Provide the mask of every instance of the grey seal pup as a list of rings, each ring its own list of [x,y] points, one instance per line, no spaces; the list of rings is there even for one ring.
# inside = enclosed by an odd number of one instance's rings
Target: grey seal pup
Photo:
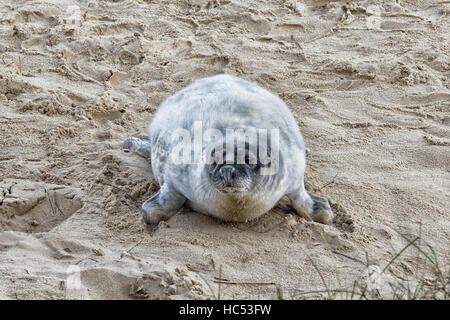
[[[163,101],[154,116],[148,129],[148,136],[141,138],[131,137],[124,142],[124,148],[150,158],[153,173],[160,186],[159,191],[141,205],[147,224],[156,224],[171,217],[185,204],[195,211],[227,221],[245,222],[259,217],[274,207],[285,194],[290,199],[293,209],[306,219],[326,224],[332,223],[334,215],[327,200],[305,191],[304,182],[307,150],[298,125],[285,103],[277,96],[255,84],[233,76],[221,74],[198,80]]]

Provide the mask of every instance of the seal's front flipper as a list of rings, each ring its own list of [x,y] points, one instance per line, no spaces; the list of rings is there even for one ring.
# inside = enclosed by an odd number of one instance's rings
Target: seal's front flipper
[[[288,195],[291,201],[293,207],[297,213],[309,220],[325,224],[331,224],[333,221],[334,215],[327,199],[319,197],[307,192],[304,188],[299,189],[301,190],[297,190]]]
[[[134,137],[130,137],[124,141],[123,146],[124,149],[132,151],[144,157],[151,158],[151,145],[149,140],[147,137],[143,139],[136,138]]]
[[[313,209],[312,216],[314,221],[319,222],[325,224],[332,224],[334,217],[334,215],[327,199],[322,197],[315,196],[314,194],[308,193],[311,198],[313,201]]]
[[[171,188],[164,184],[159,191],[150,198],[143,203],[142,208],[144,215],[144,219],[147,224],[158,224],[160,221],[167,220],[175,214],[183,205],[186,199],[186,198]]]

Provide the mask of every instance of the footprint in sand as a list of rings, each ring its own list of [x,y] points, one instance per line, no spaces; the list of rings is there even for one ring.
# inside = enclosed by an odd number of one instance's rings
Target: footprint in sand
[[[50,185],[24,180],[7,179],[0,182],[0,230],[11,230],[25,232],[46,232],[58,225],[69,217],[82,207],[82,202],[77,197],[77,190],[66,186]]]

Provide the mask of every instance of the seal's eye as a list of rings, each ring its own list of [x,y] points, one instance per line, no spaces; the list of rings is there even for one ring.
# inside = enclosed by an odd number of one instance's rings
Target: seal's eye
[[[251,159],[249,153],[247,152],[245,156],[245,164],[253,165],[253,162],[256,162],[254,158]]]
[[[212,171],[216,171],[219,167],[218,163],[216,159],[212,159],[211,162],[211,167],[210,167]]]

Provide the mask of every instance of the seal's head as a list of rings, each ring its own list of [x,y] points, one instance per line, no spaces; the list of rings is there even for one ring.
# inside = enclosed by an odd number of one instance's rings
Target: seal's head
[[[209,165],[209,177],[212,184],[219,192],[235,194],[236,193],[246,193],[251,191],[254,186],[257,179],[258,164],[225,164],[214,163]]]
[[[231,150],[224,145],[221,149],[217,146],[211,150],[211,162],[207,165],[208,177],[212,186],[221,193],[228,194],[246,194],[252,192],[254,188],[258,185],[258,181],[261,179],[260,170],[263,165],[258,159],[256,150],[252,150],[247,142],[240,147],[234,146]]]

